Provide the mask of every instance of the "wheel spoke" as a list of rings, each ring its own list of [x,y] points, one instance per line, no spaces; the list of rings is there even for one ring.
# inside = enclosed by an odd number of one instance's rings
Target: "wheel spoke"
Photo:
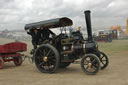
[[[48,66],[47,65],[48,71],[50,71],[50,67]]]
[[[44,57],[46,54],[45,48],[39,50],[43,51],[42,52]]]
[[[45,71],[47,71],[47,67],[45,66],[43,67]]]
[[[88,66],[85,68],[88,69],[90,67]]]
[[[46,56],[50,56],[48,55],[50,54],[52,50],[50,49],[47,54]]]
[[[41,63],[37,66],[41,66],[46,63],[43,62]]]
[[[91,72],[93,72],[98,68],[94,66],[92,67],[93,71]]]
[[[49,61],[48,61],[51,65],[55,65],[55,62]]]
[[[40,56],[43,56],[42,52],[39,50],[38,53]]]
[[[106,60],[101,60],[104,61],[108,61]]]
[[[100,62],[104,65],[105,65],[102,61]]]
[[[101,61],[104,57],[102,54]]]
[[[95,61],[95,59],[94,59],[91,61],[92,65]]]
[[[48,56],[55,56],[53,52],[51,51]]]
[[[98,66],[95,64],[92,65],[97,68]]]
[[[46,70],[50,72],[54,67],[51,67],[51,64],[48,62],[46,65]]]
[[[85,60],[83,64],[86,66],[88,65],[89,61],[87,60]]]
[[[88,63],[84,63],[84,65],[88,65]]]
[[[55,59],[50,60],[55,62],[57,60]]]
[[[55,60],[51,60],[51,62],[55,63],[57,61]]]
[[[55,57],[54,56],[50,56],[50,57],[47,58],[49,59],[54,59]]]
[[[48,66],[46,62],[45,70],[48,71]]]

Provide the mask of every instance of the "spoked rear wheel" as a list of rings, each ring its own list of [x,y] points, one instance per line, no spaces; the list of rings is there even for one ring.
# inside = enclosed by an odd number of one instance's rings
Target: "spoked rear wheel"
[[[2,57],[0,57],[0,69],[4,68],[3,67],[4,62]]]
[[[81,61],[81,67],[84,72],[90,75],[94,75],[95,74],[99,71],[100,67],[100,62],[97,56],[93,54],[88,54],[84,56]]]
[[[55,49],[52,45],[48,44],[44,44],[42,45],[38,48],[36,50],[34,55],[34,59],[36,66],[39,70],[40,71],[44,73],[51,73],[56,72],[54,71],[58,68],[60,60],[58,50],[57,52],[56,47]]]
[[[102,52],[100,52],[100,58],[101,66],[101,70],[105,69],[108,65],[109,64],[109,60],[106,54]]]

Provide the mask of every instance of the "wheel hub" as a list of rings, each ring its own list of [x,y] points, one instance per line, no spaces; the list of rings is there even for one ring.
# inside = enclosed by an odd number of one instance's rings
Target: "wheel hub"
[[[44,56],[43,59],[44,62],[47,62],[48,61],[48,57],[46,56]]]
[[[88,67],[91,68],[92,67],[92,63],[88,63]]]

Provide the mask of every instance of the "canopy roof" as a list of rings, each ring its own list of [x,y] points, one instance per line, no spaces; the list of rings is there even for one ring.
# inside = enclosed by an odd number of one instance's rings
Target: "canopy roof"
[[[25,30],[29,29],[42,28],[55,28],[60,27],[69,26],[73,25],[73,24],[72,20],[66,17],[61,17],[63,18],[59,18],[47,20],[33,23],[27,24],[25,26]]]

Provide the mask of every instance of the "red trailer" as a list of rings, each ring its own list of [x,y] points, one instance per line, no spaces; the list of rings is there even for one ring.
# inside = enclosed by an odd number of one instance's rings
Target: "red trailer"
[[[0,45],[0,69],[3,68],[4,61],[5,62],[13,61],[16,66],[20,66],[22,63],[22,56],[24,56],[24,54],[20,54],[22,53],[20,52],[27,51],[27,45],[25,43],[19,42],[10,42],[12,43],[3,44],[5,45]]]

